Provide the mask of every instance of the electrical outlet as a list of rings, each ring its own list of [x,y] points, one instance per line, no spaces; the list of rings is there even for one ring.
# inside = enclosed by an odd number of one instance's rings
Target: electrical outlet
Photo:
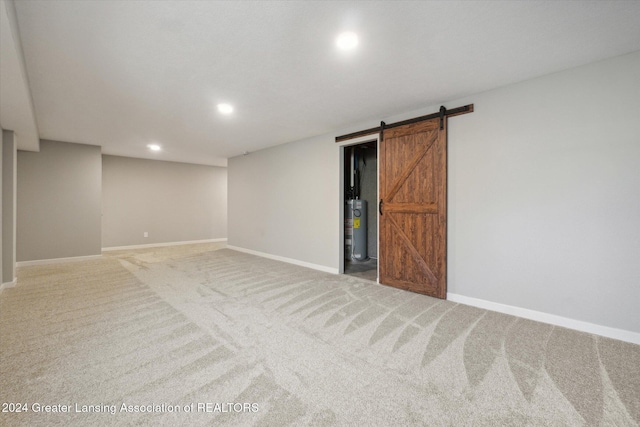
[[[143,237],[147,238],[148,236],[148,232],[144,232],[143,235]]]

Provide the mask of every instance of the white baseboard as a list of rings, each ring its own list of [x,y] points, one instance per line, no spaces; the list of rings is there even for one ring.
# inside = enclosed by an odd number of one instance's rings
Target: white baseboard
[[[233,250],[250,254],[270,259],[284,262],[296,265],[313,269],[325,272],[335,274],[339,273],[339,269],[325,266],[302,261],[290,258],[279,256],[257,251],[234,246],[227,245],[227,248]]]
[[[184,241],[161,243],[123,246],[102,248],[102,251],[113,251],[134,249],[138,249],[169,246],[184,245],[191,244],[210,243],[223,242],[227,241],[227,238],[218,238],[214,239],[199,240],[189,241]]]
[[[91,255],[89,256],[82,256],[62,258],[50,259],[39,260],[25,261],[17,262],[15,267],[23,267],[30,266],[51,264],[81,261],[96,259],[100,259],[103,255]]]
[[[640,333],[600,325],[537,311],[480,299],[452,293],[447,293],[447,299],[450,301],[481,308],[528,319],[571,329],[615,339],[636,344],[640,344]]]
[[[17,278],[14,278],[13,281],[9,282],[2,283],[0,286],[0,291],[6,289],[15,287],[17,283]]]

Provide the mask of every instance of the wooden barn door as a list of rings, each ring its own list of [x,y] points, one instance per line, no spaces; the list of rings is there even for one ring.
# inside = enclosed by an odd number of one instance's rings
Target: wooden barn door
[[[436,118],[383,130],[379,149],[380,153],[379,190],[380,194],[379,282],[384,284],[440,298],[446,298],[446,200],[447,152],[446,121]]]

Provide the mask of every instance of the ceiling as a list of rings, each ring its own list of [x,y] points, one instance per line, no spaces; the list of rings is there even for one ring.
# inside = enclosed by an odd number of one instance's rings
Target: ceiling
[[[13,130],[18,137],[18,148],[28,150],[39,150],[39,138],[30,91],[20,45],[13,4],[0,0],[0,128],[7,130]]]
[[[375,123],[390,116],[606,58],[640,50],[640,1],[530,1],[316,2],[110,1],[14,1],[40,138],[99,145],[109,154],[226,166],[226,159],[249,151],[344,129],[359,123]],[[335,37],[345,29],[357,32],[361,44],[352,52],[340,52],[335,45]],[[231,103],[236,109],[230,116],[221,116],[215,108],[219,102]],[[150,143],[160,144],[164,150],[154,154],[145,147]]]

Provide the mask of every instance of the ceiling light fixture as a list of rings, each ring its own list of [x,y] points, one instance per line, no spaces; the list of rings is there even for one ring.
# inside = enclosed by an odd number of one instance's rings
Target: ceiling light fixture
[[[337,37],[336,42],[337,46],[342,50],[351,50],[355,48],[359,43],[358,36],[353,32],[343,32]]]
[[[220,113],[223,114],[227,115],[232,113],[233,112],[233,108],[230,104],[222,103],[217,105],[217,108]]]
[[[147,147],[152,151],[160,151],[161,149],[160,145],[156,144],[148,144]]]

